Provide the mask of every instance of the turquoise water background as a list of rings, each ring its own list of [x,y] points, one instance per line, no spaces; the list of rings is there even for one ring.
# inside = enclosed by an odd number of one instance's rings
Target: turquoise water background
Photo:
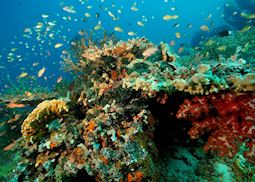
[[[31,75],[36,74],[40,68],[45,67],[47,71],[44,76],[51,78],[46,80],[42,78],[39,79],[39,83],[45,86],[50,87],[60,75],[65,74],[60,70],[61,54],[61,50],[68,49],[70,41],[77,35],[79,30],[90,31],[100,21],[107,32],[112,33],[115,26],[120,26],[125,32],[114,32],[118,39],[125,40],[132,37],[127,35],[128,30],[138,33],[135,35],[140,37],[144,36],[156,44],[162,41],[169,42],[173,40],[176,42],[175,50],[182,46],[189,46],[195,33],[200,32],[200,25],[206,25],[211,29],[223,25],[224,21],[221,18],[225,1],[219,0],[187,0],[183,1],[177,0],[173,1],[161,0],[146,0],[142,1],[128,0],[115,1],[111,0],[100,1],[92,0],[84,1],[80,0],[56,0],[52,1],[48,0],[17,0],[2,2],[0,9],[1,32],[0,37],[0,56],[1,54],[0,64],[3,68],[0,74],[1,89],[8,84],[7,77],[16,82],[19,74],[24,71]],[[48,21],[56,21],[56,25],[53,30],[58,33],[53,40],[47,40],[41,45],[37,40],[34,32],[31,39],[23,38],[25,28],[33,28],[39,22],[43,22],[42,14],[49,15]],[[12,48],[18,48],[15,54],[20,55],[21,60],[16,59],[12,62],[8,62],[7,58]],[[75,15],[63,11],[63,6],[73,6],[76,11]],[[165,21],[161,18],[167,14],[180,16],[175,20]],[[119,17],[119,21],[113,21],[107,12],[110,11]],[[64,46],[58,50],[54,49],[53,45],[59,42],[63,42]],[[129,9],[135,3],[139,10],[135,12]],[[144,27],[137,26],[137,21],[143,21],[145,25]],[[30,65],[34,62],[40,62],[39,66],[35,68]],[[178,40],[174,34],[179,31],[181,36]],[[87,11],[92,17],[87,19],[84,15]],[[64,21],[63,18],[70,16],[72,21]],[[92,6],[92,9],[88,9],[87,6]],[[104,8],[110,8],[106,12]],[[100,17],[95,17],[96,13]],[[118,14],[119,9],[122,13]],[[192,24],[191,28],[187,27]],[[34,50],[30,49],[34,46]]]

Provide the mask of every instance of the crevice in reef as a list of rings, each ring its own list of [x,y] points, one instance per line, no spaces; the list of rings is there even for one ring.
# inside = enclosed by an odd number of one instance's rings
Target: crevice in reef
[[[189,139],[187,132],[183,132],[183,130],[188,130],[191,125],[191,123],[183,120],[177,119],[175,115],[181,103],[183,102],[184,98],[183,94],[176,93],[169,96],[168,95],[168,99],[165,104],[161,104],[154,99],[149,103],[150,110],[152,114],[157,122],[155,129],[154,138],[154,140],[159,151],[159,152],[173,145],[179,144],[180,145],[187,145],[186,141]]]

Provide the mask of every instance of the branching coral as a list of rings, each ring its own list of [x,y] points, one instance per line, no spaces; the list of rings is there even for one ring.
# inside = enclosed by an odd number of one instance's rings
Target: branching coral
[[[196,139],[200,138],[203,134],[209,134],[208,140],[204,146],[204,150],[207,152],[210,151],[215,152],[221,156],[225,156],[231,158],[235,156],[239,150],[241,143],[245,142],[248,149],[244,154],[247,159],[251,162],[254,162],[255,152],[254,153],[255,122],[255,116],[254,112],[255,106],[255,95],[251,93],[221,93],[205,96],[196,97],[191,100],[185,100],[181,106],[177,114],[177,118],[180,118],[192,121],[192,127],[189,131],[189,134],[192,139]]]

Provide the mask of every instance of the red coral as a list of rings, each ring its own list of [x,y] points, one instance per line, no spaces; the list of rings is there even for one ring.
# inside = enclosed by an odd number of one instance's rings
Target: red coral
[[[204,146],[204,150],[207,152],[209,151],[214,152],[221,156],[226,156],[232,158],[237,153],[242,142],[245,142],[248,149],[244,152],[244,156],[251,162],[255,162],[255,95],[251,93],[221,93],[204,96],[195,97],[191,100],[185,100],[178,111],[176,117],[192,121],[192,127],[188,133],[192,139],[197,139],[206,133],[209,134],[208,140]]]

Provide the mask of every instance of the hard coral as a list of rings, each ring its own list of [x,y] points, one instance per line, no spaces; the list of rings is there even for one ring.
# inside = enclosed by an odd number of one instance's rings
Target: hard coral
[[[24,121],[21,128],[21,133],[28,143],[33,136],[35,137],[32,139],[36,139],[35,135],[37,131],[38,131],[43,127],[39,127],[42,125],[44,126],[48,123],[45,121],[50,121],[55,119],[56,118],[61,116],[62,114],[62,112],[68,112],[68,108],[65,101],[63,100],[57,100],[53,99],[55,100],[48,100],[44,101],[37,106],[28,116]]]
[[[215,152],[221,156],[225,156],[231,158],[235,156],[239,150],[242,142],[245,142],[248,149],[244,154],[250,162],[254,162],[255,152],[254,148],[255,126],[255,95],[252,93],[221,93],[217,94],[212,94],[212,95],[196,97],[191,100],[186,99],[182,105],[177,113],[176,117],[192,121],[192,127],[189,131],[189,134],[192,139],[197,139],[206,133],[209,134],[208,140],[204,146],[204,150],[207,152],[210,151]]]

